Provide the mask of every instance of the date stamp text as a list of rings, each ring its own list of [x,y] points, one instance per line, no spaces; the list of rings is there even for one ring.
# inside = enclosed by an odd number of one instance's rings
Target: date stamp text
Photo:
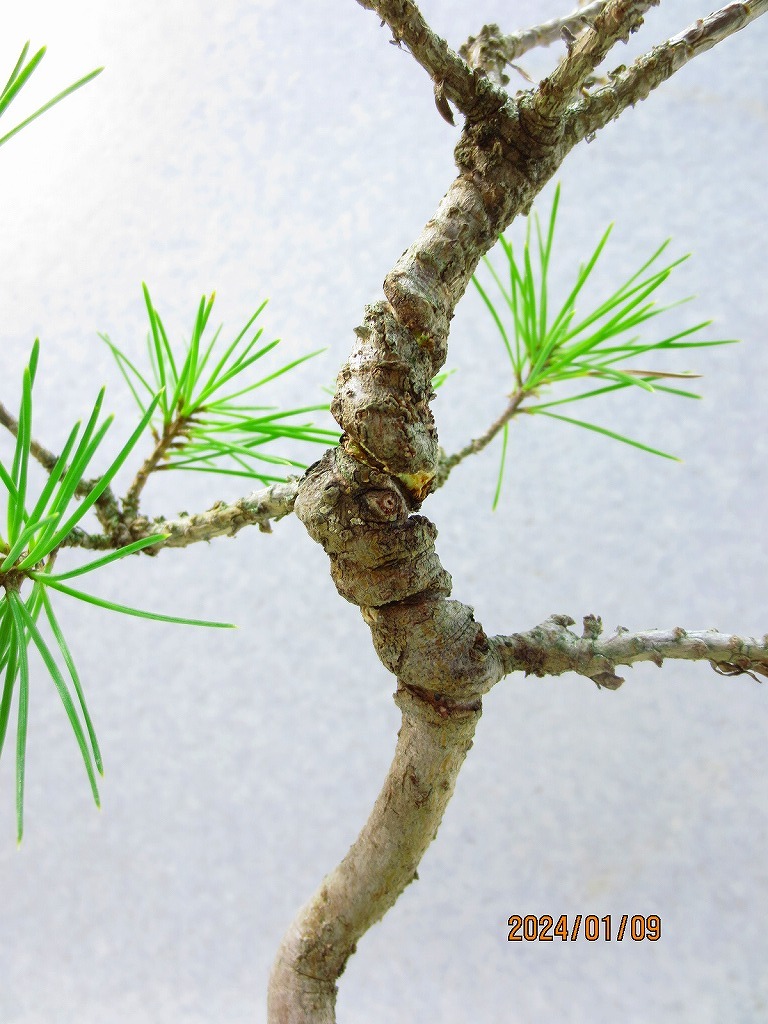
[[[590,941],[622,941],[626,939],[634,941],[656,941],[661,938],[662,928],[660,915],[632,915],[624,914],[619,917],[575,914],[571,917],[562,914],[556,919],[549,915],[511,915],[508,920],[509,932],[508,941],[576,941],[581,938]]]

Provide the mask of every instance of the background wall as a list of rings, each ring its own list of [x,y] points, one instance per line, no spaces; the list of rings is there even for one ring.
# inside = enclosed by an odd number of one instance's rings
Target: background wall
[[[294,912],[353,841],[386,772],[398,723],[389,674],[377,663],[358,611],[337,599],[323,553],[291,518],[274,530],[122,565],[92,583],[103,596],[157,610],[236,621],[240,631],[223,634],[141,622],[59,603],[105,753],[103,811],[93,810],[78,753],[53,688],[38,665],[31,699],[25,839],[14,848],[12,750],[0,765],[0,1024],[203,1024],[262,1020],[267,976],[276,944]],[[233,333],[268,295],[267,334],[282,337],[286,356],[322,345],[329,351],[276,388],[278,401],[318,402],[346,356],[364,304],[379,297],[382,277],[420,229],[451,180],[457,133],[437,116],[426,75],[353,0],[162,3],[35,2],[5,11],[0,63],[9,72],[25,39],[50,47],[21,113],[100,63],[105,74],[1,150],[0,382],[3,402],[16,405],[24,360],[36,334],[43,340],[35,433],[55,449],[104,381],[117,419],[112,446],[133,428],[135,410],[97,330],[139,354],[147,331],[139,283],[145,279],[172,332],[188,335],[200,294],[216,288],[218,318]],[[339,1019],[377,1024],[423,1019],[453,1022],[750,1022],[768,1019],[766,693],[749,679],[722,679],[704,666],[639,666],[615,695],[573,676],[544,681],[509,678],[489,696],[477,739],[437,842],[396,909],[362,941],[340,987]],[[610,220],[617,222],[601,280],[614,285],[670,234],[674,253],[693,252],[668,297],[701,296],[669,313],[669,332],[712,316],[712,336],[743,339],[666,365],[703,371],[702,403],[641,394],[593,406],[594,420],[681,455],[677,465],[553,421],[515,424],[505,502],[491,513],[498,447],[460,468],[424,509],[440,528],[439,550],[456,588],[490,633],[527,629],[552,612],[602,614],[606,627],[709,626],[761,636],[768,628],[764,559],[766,416],[765,168],[768,164],[765,48],[768,18],[686,67],[670,84],[569,156],[562,170],[561,288]],[[478,299],[468,294],[454,321],[449,366],[459,369],[435,403],[441,440],[449,451],[484,429],[510,389],[502,348]],[[658,943],[507,943],[507,917],[513,914],[661,914],[664,935]],[[512,29],[562,12],[560,3],[493,1],[423,0],[424,12],[455,47],[488,20]],[[146,511],[170,515],[248,492],[248,482],[169,474],[146,491]],[[702,0],[678,0],[650,13],[646,30],[613,58],[614,66],[708,12]],[[555,58],[544,51],[522,62],[535,76]]]

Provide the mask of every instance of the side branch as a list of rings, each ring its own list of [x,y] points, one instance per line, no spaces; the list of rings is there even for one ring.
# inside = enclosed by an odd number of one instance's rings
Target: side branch
[[[565,134],[571,147],[586,137],[591,138],[594,133],[616,118],[628,107],[647,98],[651,91],[670,78],[693,58],[710,49],[730,35],[744,28],[768,10],[768,0],[752,0],[744,3],[732,3],[696,23],[639,58],[628,68],[620,68],[609,74],[610,84],[590,93],[568,110],[565,120]]]
[[[511,394],[507,407],[504,411],[488,428],[479,438],[475,438],[451,456],[443,456],[438,465],[435,480],[435,489],[441,487],[447,480],[452,470],[464,459],[483,450],[521,410],[521,405],[528,392],[521,387]]]
[[[448,121],[452,120],[445,101],[450,100],[466,116],[486,116],[501,107],[506,102],[506,94],[481,73],[475,73],[430,27],[413,0],[356,0],[361,6],[378,14],[383,23],[388,25],[397,44],[405,43],[415,59],[427,71],[435,86],[435,95],[439,110]]]
[[[95,502],[94,511],[102,527],[112,533],[121,519],[118,503],[111,488],[107,487]],[[30,442],[30,452],[37,462],[50,474],[58,462],[59,456],[49,450],[33,438]],[[0,402],[0,425],[6,428],[14,437],[18,436],[19,421]],[[81,498],[86,496],[98,483],[98,478],[80,480],[75,489],[75,495]]]
[[[282,483],[278,483],[230,503],[218,502],[208,511],[193,515],[179,517],[173,520],[159,520],[149,523],[145,520],[136,520],[136,526],[142,525],[146,535],[156,532],[161,532],[169,535],[166,541],[157,547],[184,547],[200,541],[208,541],[220,536],[233,536],[241,529],[255,524],[261,532],[271,533],[270,523],[292,514],[297,495],[299,482],[295,479]]]
[[[155,446],[138,471],[123,501],[124,516],[132,520],[137,516],[142,492],[152,472],[162,468],[162,461],[179,440],[184,438],[189,425],[188,418],[178,416],[165,425],[161,436],[155,435],[156,441]]]
[[[629,36],[641,26],[645,12],[652,6],[657,6],[660,0],[611,0],[595,20],[593,26],[572,43],[566,56],[551,75],[541,83],[535,95],[535,106],[540,117],[549,120],[561,116],[586,79],[603,60],[619,40],[627,41]]]
[[[47,449],[43,445],[32,439],[30,443],[30,452],[39,464],[49,473],[52,471],[59,457]],[[0,404],[0,425],[6,428],[14,437],[18,437],[18,430],[19,426],[18,421],[6,408],[1,402]]]
[[[722,633],[716,630],[687,631],[680,627],[670,629],[631,632],[620,626],[611,637],[601,638],[602,626],[601,619],[590,614],[584,618],[583,634],[579,636],[568,628],[575,621],[567,616],[553,615],[540,625],[525,633],[494,637],[489,642],[499,655],[506,673],[520,671],[540,677],[572,671],[590,678],[600,687],[616,690],[624,680],[613,671],[617,665],[632,665],[637,662],[650,661],[661,667],[665,658],[708,661],[715,670],[724,675],[768,676],[768,635],[760,641]]]
[[[140,517],[130,522],[125,536],[116,541],[113,536],[92,535],[80,530],[73,530],[64,541],[62,546],[79,547],[98,550],[107,550],[156,534],[167,534],[166,539],[143,551],[152,556],[165,547],[181,548],[202,541],[209,541],[221,536],[233,536],[244,527],[256,525],[261,532],[271,533],[270,523],[292,514],[298,490],[299,480],[288,480],[228,503],[221,501],[205,512],[191,515],[184,514],[174,519],[157,518],[152,520]]]
[[[557,42],[568,41],[591,25],[610,0],[592,0],[594,1],[566,15],[509,35],[503,35],[497,24],[484,25],[477,36],[471,36],[458,52],[467,62],[470,67],[482,70],[492,80],[506,86],[508,80],[504,73],[504,67],[512,64],[523,55],[536,47],[545,47]]]

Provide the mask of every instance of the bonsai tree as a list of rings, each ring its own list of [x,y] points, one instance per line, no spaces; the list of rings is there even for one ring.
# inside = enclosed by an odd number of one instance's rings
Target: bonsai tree
[[[670,322],[671,288],[683,257],[658,238],[592,298],[588,296],[610,250],[609,231],[600,226],[583,246],[579,267],[560,269],[560,218],[568,204],[567,157],[704,52],[756,19],[766,4],[731,4],[621,65],[615,47],[640,28],[651,3],[599,0],[522,33],[487,23],[454,50],[440,37],[414,3],[359,2],[379,19],[403,59],[419,65],[439,115],[454,128],[456,176],[441,199],[435,194],[428,222],[385,276],[383,293],[364,308],[329,402],[336,426],[324,420],[322,396],[275,408],[274,388],[307,374],[317,346],[278,358],[275,340],[263,334],[264,304],[231,335],[213,329],[213,295],[200,299],[187,340],[177,343],[152,285],[142,292],[149,326],[146,357],[110,332],[102,340],[138,410],[111,451],[102,391],[56,446],[37,429],[47,353],[36,342],[22,371],[17,406],[0,408],[10,447],[0,472],[8,501],[3,543],[0,650],[3,672],[0,732],[14,766],[16,830],[22,838],[31,698],[47,671],[65,710],[97,801],[102,756],[84,690],[93,693],[64,619],[77,601],[136,616],[216,627],[223,616],[148,610],[151,602],[97,591],[125,557],[143,559],[135,574],[163,572],[175,549],[242,533],[249,526],[280,534],[297,521],[326,554],[337,593],[361,612],[380,662],[397,680],[395,700],[401,718],[394,757],[367,821],[351,848],[294,920],[280,945],[269,985],[269,1021],[334,1021],[337,983],[360,937],[392,907],[412,880],[437,831],[475,734],[484,698],[498,685],[575,673],[601,690],[618,691],[627,666],[649,661],[669,672],[688,660],[723,675],[757,679],[768,674],[768,646],[735,624],[725,631],[674,622],[649,629],[604,625],[597,608],[587,609],[578,625],[565,609],[498,632],[482,625],[437,554],[429,504],[457,486],[469,458],[487,450],[496,460],[484,495],[470,494],[470,511],[483,523],[489,506],[527,505],[524,476],[516,466],[514,432],[523,420],[532,432],[541,423],[607,445],[638,458],[669,455],[666,446],[603,420],[600,404],[638,391],[675,410],[692,394],[690,359],[705,362],[727,343],[699,318]],[[663,907],[630,907],[625,914],[599,907],[502,907],[502,940],[574,942],[625,942],[653,944],[662,937]],[[481,342],[497,346],[506,377],[487,366],[472,437],[449,447],[431,403],[445,401],[446,419],[459,418],[461,377],[446,382],[451,320],[475,279],[474,323],[486,316]],[[201,512],[148,511],[150,486],[169,469],[218,474],[219,486],[244,486]],[[578,471],[552,474],[545,460],[546,494],[579,502]],[[5,89],[8,106],[39,62],[24,50]],[[273,592],[282,579],[242,554],[250,587]],[[563,51],[540,79],[533,77],[529,50],[557,42]],[[229,574],[211,588],[212,609],[224,606]],[[267,696],[278,686],[279,657],[266,679]],[[261,836],[274,826],[267,812],[255,811]],[[588,562],[600,538],[578,538]],[[357,655],[344,655],[343,665],[366,674]],[[254,617],[269,634],[269,604]],[[504,567],[505,586],[520,586],[517,573]],[[546,851],[527,851],[525,861],[546,860]],[[313,551],[299,572],[320,566]],[[470,362],[486,364],[479,342]],[[216,572],[213,545],[208,586]],[[544,203],[536,198],[552,182]]]

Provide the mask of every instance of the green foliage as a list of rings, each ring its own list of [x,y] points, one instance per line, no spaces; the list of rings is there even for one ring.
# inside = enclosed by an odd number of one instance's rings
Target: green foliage
[[[625,364],[639,356],[732,343],[732,340],[689,340],[712,321],[705,321],[661,339],[643,341],[634,331],[681,302],[658,306],[652,297],[687,256],[659,266],[660,258],[669,244],[668,239],[609,297],[583,312],[577,308],[613,228],[608,226],[587,260],[579,267],[575,280],[563,303],[553,313],[549,277],[560,192],[558,185],[547,224],[542,226],[537,213],[528,218],[522,256],[516,254],[511,242],[502,235],[499,240],[507,266],[501,274],[487,257],[483,260],[503,300],[499,309],[476,276],[474,283],[498,329],[511,365],[516,403],[514,412],[544,415],[593,431],[659,456],[674,459],[672,455],[598,425],[554,412],[553,408],[633,387],[692,399],[700,395],[658,382],[665,379],[690,377],[695,375],[629,368]],[[541,390],[565,382],[576,382],[582,389],[558,400],[538,401]],[[494,504],[498,502],[506,457],[508,421],[502,427],[502,453]],[[596,378],[607,383],[597,389],[589,383]],[[535,228],[535,243],[532,238],[532,222]]]
[[[288,440],[332,445],[338,441],[338,431],[322,429],[298,419],[312,412],[327,411],[328,405],[316,405],[281,411],[272,406],[248,405],[248,398],[259,389],[322,351],[318,350],[305,354],[254,380],[246,380],[248,371],[279,345],[279,339],[259,346],[264,329],[249,332],[267,304],[263,302],[230,344],[219,346],[221,326],[204,342],[215,295],[201,297],[189,343],[173,347],[146,285],[142,286],[151,329],[147,337],[148,369],[140,370],[107,335],[100,335],[109,347],[142,413],[146,413],[148,401],[161,389],[161,397],[152,427],[161,460],[155,469],[186,469],[256,478],[265,484],[285,478],[257,464],[306,468],[303,463],[263,451],[266,444]]]
[[[50,593],[56,592],[102,608],[160,621],[212,626],[226,625],[146,612],[116,604],[65,585],[64,581],[93,571],[165,539],[162,535],[145,537],[75,569],[57,574],[52,571],[59,546],[101,497],[141,437],[162,399],[158,394],[147,403],[141,421],[106,470],[92,485],[83,487],[84,477],[113,419],[111,415],[99,423],[104,390],[99,393],[84,429],[79,422],[72,428],[63,449],[36,498],[31,498],[29,467],[33,451],[32,431],[33,387],[40,347],[36,341],[23,376],[16,442],[10,469],[0,460],[0,485],[7,495],[6,527],[0,536],[0,677],[3,681],[0,702],[0,754],[6,735],[14,690],[18,681],[16,748],[16,789],[17,835],[20,842],[23,830],[23,805],[29,688],[29,647],[34,645],[53,681],[75,735],[97,805],[99,800],[95,772],[102,772],[101,756],[73,658],[54,612]],[[65,670],[60,667],[37,622],[43,610]]]
[[[41,62],[46,52],[46,47],[42,48],[27,61],[30,43],[28,41],[22,49],[20,56],[11,74],[0,95],[0,117],[4,114]],[[0,137],[0,147],[37,118],[66,97],[92,80],[100,74],[103,69],[99,67],[60,92],[31,115],[25,118],[11,130]]]
[[[432,378],[431,383],[433,390],[436,390],[443,386],[447,379],[455,373],[456,373],[456,368],[440,372]]]

